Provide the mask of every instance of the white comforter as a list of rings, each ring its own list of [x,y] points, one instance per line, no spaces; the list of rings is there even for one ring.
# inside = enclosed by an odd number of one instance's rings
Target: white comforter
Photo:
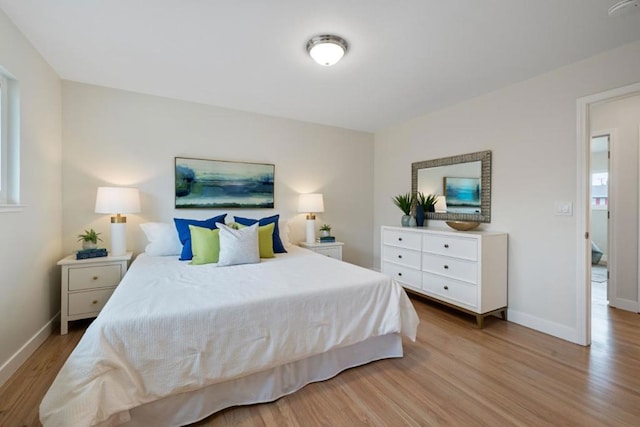
[[[40,417],[45,426],[88,426],[102,423],[113,424],[126,420],[129,409],[170,395],[198,389],[211,384],[243,376],[365,340],[371,337],[401,332],[415,341],[418,319],[412,305],[401,286],[385,275],[297,248],[292,248],[291,252],[257,264],[223,267],[213,265],[192,266],[173,257],[139,256],[96,320],[92,324],[59,373],[41,404]]]

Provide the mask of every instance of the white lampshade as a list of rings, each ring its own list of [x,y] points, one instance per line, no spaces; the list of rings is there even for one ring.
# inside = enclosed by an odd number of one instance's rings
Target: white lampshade
[[[95,213],[112,214],[117,214],[111,217],[111,241],[110,256],[121,256],[126,254],[126,217],[119,215],[123,213],[135,213],[140,212],[140,202],[139,191],[137,188],[117,187],[99,187],[97,193],[95,207]]]
[[[332,35],[320,35],[314,37],[307,42],[307,50],[310,56],[319,64],[325,66],[331,66],[338,62],[344,55],[348,47],[347,41],[338,36]]]
[[[323,194],[319,193],[310,193],[308,194],[300,194],[298,202],[298,212],[305,213],[317,213],[324,212]]]
[[[140,212],[140,202],[139,191],[137,188],[117,187],[98,187],[95,206],[95,213],[111,214],[134,213]]]
[[[436,200],[436,202],[434,206],[435,212],[443,213],[447,211],[446,198],[445,196],[438,196]]]

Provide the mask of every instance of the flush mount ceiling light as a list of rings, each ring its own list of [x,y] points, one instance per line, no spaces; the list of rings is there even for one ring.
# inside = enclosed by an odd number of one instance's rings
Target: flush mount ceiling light
[[[614,17],[620,16],[631,12],[640,10],[640,0],[624,0],[615,4],[609,8],[608,12],[609,16]]]
[[[309,40],[306,47],[309,54],[318,64],[325,66],[331,66],[338,62],[345,54],[348,48],[348,43],[341,37],[333,35],[318,35]]]

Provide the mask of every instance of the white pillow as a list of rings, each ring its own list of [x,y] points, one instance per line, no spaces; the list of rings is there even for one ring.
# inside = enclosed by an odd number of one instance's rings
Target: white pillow
[[[220,223],[215,224],[220,230],[219,234],[220,244],[220,251],[219,255],[218,266],[227,266],[231,265],[256,263],[260,262],[258,229],[259,223],[254,224],[237,230]]]
[[[282,242],[285,249],[289,249],[290,248],[292,244],[291,243],[289,233],[290,235],[290,229],[289,222],[291,221],[279,219],[279,222],[278,227],[279,225],[280,238]]]
[[[182,245],[178,237],[175,227],[167,223],[153,222],[139,224],[145,234],[149,242],[144,251],[151,256],[161,256],[180,255],[182,251]]]

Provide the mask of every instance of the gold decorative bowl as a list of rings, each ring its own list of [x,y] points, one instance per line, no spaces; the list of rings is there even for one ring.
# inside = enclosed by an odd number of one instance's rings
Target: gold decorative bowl
[[[473,229],[479,226],[480,222],[462,221],[446,221],[446,224],[450,227],[456,230],[461,231],[468,231]]]

